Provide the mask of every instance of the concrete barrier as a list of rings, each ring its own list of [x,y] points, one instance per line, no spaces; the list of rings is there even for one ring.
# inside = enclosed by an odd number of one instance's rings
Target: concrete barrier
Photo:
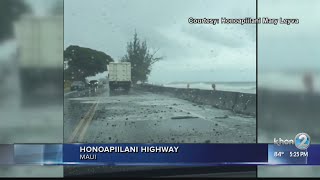
[[[256,116],[256,94],[240,93],[238,92],[220,91],[205,90],[197,89],[175,88],[171,87],[158,86],[145,84],[139,86],[141,89],[155,93],[165,93],[181,99],[187,100],[199,104],[210,105],[217,108],[222,109],[231,110],[237,113],[249,115]]]
[[[192,95],[194,96],[194,101],[192,101],[198,104],[204,104],[208,105],[211,103],[207,100],[208,94],[209,92],[205,90],[193,89],[191,94]]]
[[[225,107],[225,102],[223,96],[223,92],[221,91],[210,91],[210,92],[206,97],[207,101],[209,101],[209,104],[217,108],[223,109],[227,109]]]
[[[236,99],[236,103],[234,104],[233,111],[238,113],[242,113],[251,115],[256,115],[256,95],[253,94],[237,93]]]
[[[239,103],[237,101],[238,94],[240,93],[236,92],[224,92],[222,93],[224,97],[223,96],[224,103],[224,107],[227,109],[233,110],[233,109],[235,105],[235,104]],[[242,113],[240,110],[239,113]]]
[[[195,103],[200,103],[203,101],[199,100],[199,96],[198,93],[199,95],[199,90],[197,89],[184,89],[183,92],[184,90],[184,95],[186,96],[185,100],[188,100]]]

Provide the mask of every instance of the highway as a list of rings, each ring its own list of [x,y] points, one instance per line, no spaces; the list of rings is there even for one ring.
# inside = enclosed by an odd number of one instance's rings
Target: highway
[[[133,89],[129,94],[124,94],[120,91],[114,94],[110,95],[108,88],[103,88],[94,93],[89,93],[88,91],[74,92],[65,95],[64,104],[64,142],[67,143],[256,143],[256,118],[235,114],[231,111],[218,109],[205,105],[198,105],[185,100],[158,94],[151,93]]]
[[[167,96],[134,89],[128,94],[124,94],[120,91],[111,95],[107,88],[103,88],[94,93],[90,93],[87,91],[73,92],[65,94],[64,103],[64,142],[67,143],[256,143],[256,121],[255,117],[248,117],[234,113],[228,110],[217,109],[210,106],[195,104],[185,100]],[[132,167],[88,166],[81,167],[67,166],[64,169],[64,175],[69,177],[83,175],[119,177],[125,174],[135,176],[146,174],[151,173],[155,176],[164,176],[167,169],[171,172],[176,172],[177,167],[156,167],[150,166]],[[242,176],[251,177],[255,176],[255,172],[243,172]],[[212,169],[209,173],[217,173],[219,170]],[[224,177],[232,176],[233,175],[225,172]],[[231,167],[228,172],[233,172]],[[152,173],[159,173],[156,175]]]

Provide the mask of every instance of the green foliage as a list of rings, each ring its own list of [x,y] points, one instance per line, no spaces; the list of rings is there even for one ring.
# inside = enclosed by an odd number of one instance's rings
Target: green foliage
[[[14,30],[13,29],[13,25],[14,21],[18,20],[21,15],[26,13],[30,13],[31,12],[31,8],[22,0],[0,0],[0,42],[7,40],[13,37]]]
[[[79,80],[84,81],[86,77],[91,76],[93,76],[99,73],[103,72],[107,70],[107,64],[114,61],[111,57],[103,52],[94,50],[89,48],[87,48],[71,45],[64,52],[64,58],[69,61],[68,66],[69,64],[69,68],[65,71],[65,79],[74,80]]]
[[[147,43],[146,41],[141,42],[136,32],[134,34],[133,41],[127,43],[127,54],[120,60],[123,62],[130,62],[132,67],[132,73],[131,71],[132,77],[132,81],[134,84],[138,81],[145,82],[148,80],[148,76],[151,72],[152,64],[162,59],[163,59],[163,57],[159,57],[155,58],[154,55],[155,55],[157,51],[155,51],[152,55],[150,52],[148,48]]]

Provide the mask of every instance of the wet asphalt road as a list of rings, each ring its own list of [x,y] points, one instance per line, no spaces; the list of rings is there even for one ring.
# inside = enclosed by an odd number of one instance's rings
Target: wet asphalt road
[[[76,92],[71,93],[64,99],[64,142],[73,143],[254,143],[256,140],[256,119],[253,117],[246,117],[235,114],[227,110],[222,110],[214,108],[210,106],[198,105],[187,101],[172,97],[135,90],[131,90],[129,94],[124,94],[120,91],[114,94],[110,95],[108,88],[101,88],[95,93],[88,93],[88,91]]]
[[[101,143],[255,143],[256,139],[256,119],[253,117],[246,117],[234,114],[230,111],[217,109],[210,106],[197,105],[187,101],[172,97],[135,90],[131,90],[129,94],[125,94],[120,91],[114,94],[110,95],[108,88],[103,88],[94,93],[89,93],[88,91],[72,92],[66,95],[64,101],[64,142]],[[64,176],[89,175],[99,173],[112,173],[105,176],[120,174],[119,176],[137,171],[144,171],[166,169],[170,167],[154,167],[150,166],[146,167],[143,166],[133,167],[94,166],[82,167],[64,166]],[[250,172],[249,174],[243,176],[251,176]],[[78,128],[79,132],[75,134]],[[178,167],[173,167],[172,170]]]

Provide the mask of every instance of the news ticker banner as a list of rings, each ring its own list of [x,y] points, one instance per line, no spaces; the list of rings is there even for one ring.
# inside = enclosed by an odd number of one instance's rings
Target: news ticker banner
[[[149,165],[177,165],[181,166],[186,165],[198,166],[205,165],[297,165],[320,165],[320,145],[313,144],[304,150],[299,149],[294,145],[284,144],[280,145],[274,144],[12,144],[10,145],[0,145],[0,165],[124,165],[128,166]]]

